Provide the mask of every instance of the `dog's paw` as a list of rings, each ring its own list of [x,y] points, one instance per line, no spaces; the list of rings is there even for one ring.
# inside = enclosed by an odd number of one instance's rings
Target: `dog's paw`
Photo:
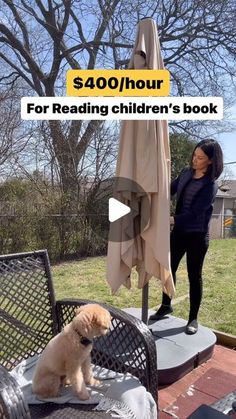
[[[67,377],[65,377],[62,383],[64,386],[71,385],[71,382],[69,378]]]
[[[101,381],[97,379],[96,379],[93,377],[92,377],[88,380],[90,381],[86,384],[88,384],[92,386],[99,386],[101,383]]]
[[[88,400],[90,397],[90,395],[88,391],[86,390],[87,391],[82,391],[77,393],[78,398],[81,400]]]

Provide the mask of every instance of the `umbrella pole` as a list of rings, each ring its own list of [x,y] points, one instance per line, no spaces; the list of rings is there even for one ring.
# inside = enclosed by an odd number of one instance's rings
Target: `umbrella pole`
[[[146,325],[148,322],[148,301],[149,287],[149,283],[146,283],[142,289],[142,320]]]

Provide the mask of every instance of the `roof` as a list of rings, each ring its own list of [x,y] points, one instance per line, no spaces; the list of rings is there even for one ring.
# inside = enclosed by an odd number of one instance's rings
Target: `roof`
[[[236,180],[224,180],[223,182],[219,183],[219,188],[216,196],[221,198],[236,198]]]

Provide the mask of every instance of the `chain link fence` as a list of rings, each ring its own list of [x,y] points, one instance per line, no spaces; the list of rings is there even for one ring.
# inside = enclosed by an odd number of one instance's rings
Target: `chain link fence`
[[[0,253],[5,254],[17,252],[30,251],[37,249],[47,249],[52,261],[67,259],[72,259],[76,257],[92,256],[106,254],[109,226],[109,220],[104,216],[95,214],[94,216],[69,215],[63,216],[59,214],[50,215],[34,216],[24,215],[0,216]]]
[[[236,215],[224,215],[223,218],[223,238],[236,238]]]
[[[33,215],[26,212],[24,214],[4,215],[0,215],[0,253],[5,254],[17,252],[30,251],[37,249],[47,249],[52,261],[71,259],[78,257],[101,255],[105,255],[107,251],[108,236],[109,230],[109,222],[107,212],[63,215],[59,214],[53,214],[47,215],[38,213]],[[213,214],[213,218],[217,219],[218,227],[218,234],[212,238],[236,238],[236,216]]]

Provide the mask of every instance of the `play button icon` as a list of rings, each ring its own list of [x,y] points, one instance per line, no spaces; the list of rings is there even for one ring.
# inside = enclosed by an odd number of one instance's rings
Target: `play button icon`
[[[111,195],[108,201],[108,209],[109,211],[108,216],[110,224],[109,228],[108,241],[117,242],[121,243],[122,242],[129,241],[140,235],[147,225],[150,219],[150,198],[140,185],[135,182],[134,180],[122,177],[115,177],[111,179]]]
[[[151,206],[152,198],[150,193],[148,194],[141,186],[131,179],[122,177],[110,177],[103,180],[96,186],[92,189],[92,193],[88,190],[86,217],[90,226],[89,233],[91,230],[94,240],[94,244],[101,243],[101,248],[106,248],[109,241],[121,243],[134,239],[141,234],[145,230],[149,223],[151,215]]]
[[[131,212],[131,208],[114,198],[110,198],[109,201],[109,221],[112,222],[116,221],[117,220]]]

